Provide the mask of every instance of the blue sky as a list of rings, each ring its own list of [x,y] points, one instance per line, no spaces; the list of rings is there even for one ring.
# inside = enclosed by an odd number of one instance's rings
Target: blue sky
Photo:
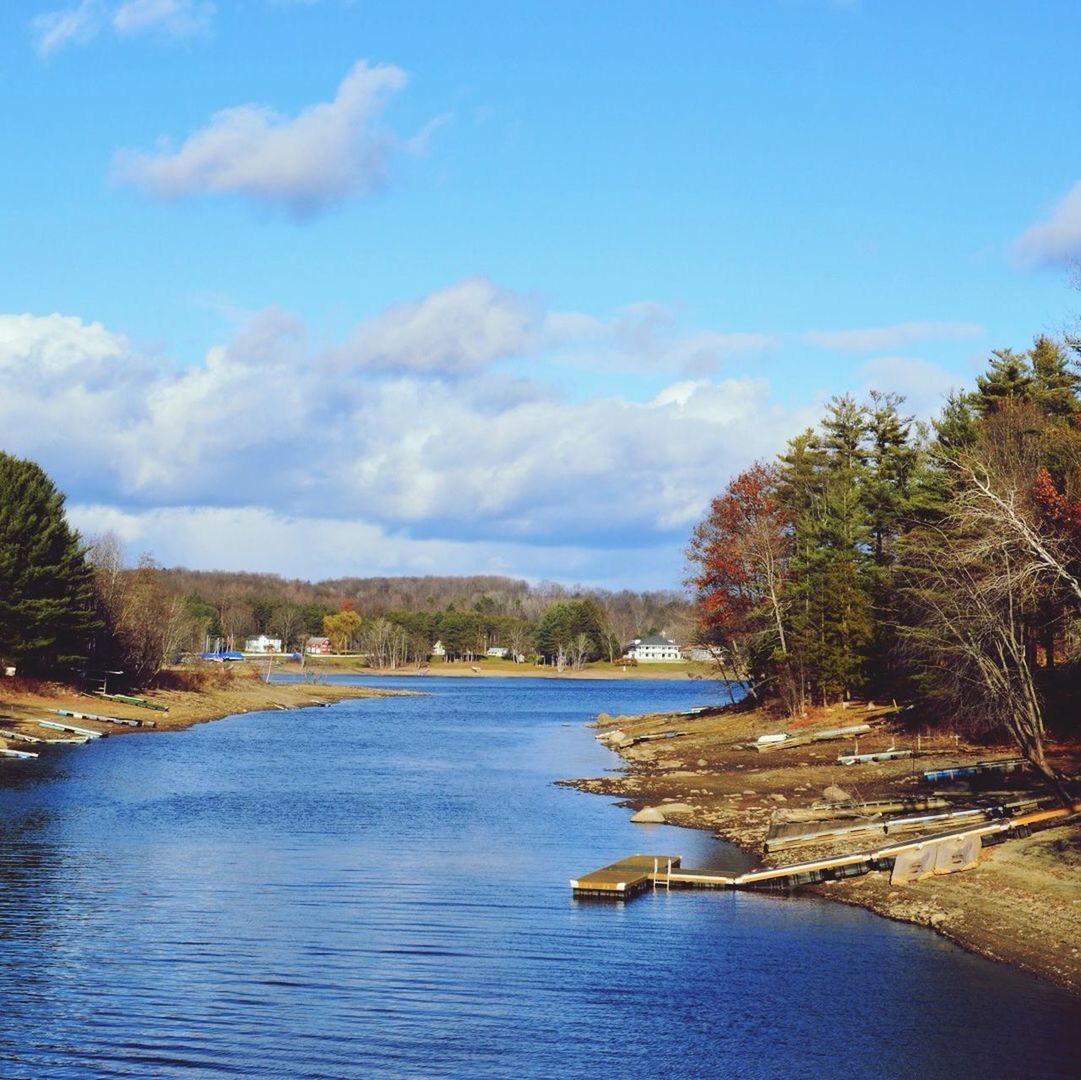
[[[5,152],[0,184],[0,448],[39,460],[68,494],[71,517],[86,534],[115,530],[133,557],[146,550],[167,564],[264,570],[311,578],[348,574],[493,572],[619,587],[677,587],[686,536],[710,498],[736,470],[781,448],[836,392],[896,389],[928,416],[949,387],[969,384],[992,350],[1074,326],[1078,301],[1068,270],[1081,250],[1080,121],[1072,75],[1081,11],[1075,3],[776,2],[397,5],[331,0],[27,0],[0,12],[0,88]]]

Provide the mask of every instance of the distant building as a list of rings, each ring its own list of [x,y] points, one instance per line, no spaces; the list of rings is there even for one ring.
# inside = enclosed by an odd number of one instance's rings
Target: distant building
[[[486,650],[486,656],[494,658],[507,658],[510,651],[508,647],[492,646]]]
[[[280,638],[274,637],[270,637],[262,634],[256,637],[246,639],[243,651],[249,653],[280,653],[282,650],[282,642]]]
[[[678,662],[683,660],[682,654],[675,642],[658,635],[651,635],[644,638],[636,639],[624,647],[624,657],[640,662]]]
[[[441,640],[437,640],[432,647],[431,653],[432,657],[445,658],[446,650]]]
[[[327,637],[309,637],[306,646],[306,653],[316,655],[324,655],[331,653],[330,639]]]

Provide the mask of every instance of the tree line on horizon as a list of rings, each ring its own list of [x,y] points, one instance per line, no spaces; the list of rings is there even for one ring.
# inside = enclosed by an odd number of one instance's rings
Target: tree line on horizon
[[[523,656],[576,667],[594,659],[615,659],[632,637],[664,628],[675,634],[692,633],[694,622],[690,600],[679,591],[612,591],[566,587],[549,581],[538,584],[493,575],[344,578],[311,583],[267,574],[163,568],[144,555],[134,567],[125,564],[117,537],[107,534],[84,542],[65,520],[63,495],[38,464],[0,452],[0,662],[29,674],[69,677],[79,672],[119,672],[131,687],[149,687],[169,661],[209,648],[240,649],[246,638],[262,634],[280,638],[285,651],[303,651],[310,636],[328,636],[335,651],[365,653],[376,666],[391,667],[427,660],[439,640],[449,659],[477,659],[497,645]]]
[[[1027,352],[997,351],[972,390],[953,394],[928,426],[905,414],[901,396],[873,391],[864,403],[846,395],[831,400],[820,423],[796,436],[776,459],[756,464],[732,478],[693,532],[687,551],[689,578],[706,635],[723,650],[733,676],[747,680],[754,701],[772,700],[793,716],[811,706],[863,695],[918,703],[922,723],[945,723],[963,731],[1007,731],[1034,766],[1063,794],[1063,782],[1047,762],[1044,743],[1047,724],[1076,728],[1081,676],[1081,521],[1081,342],[1040,336]]]

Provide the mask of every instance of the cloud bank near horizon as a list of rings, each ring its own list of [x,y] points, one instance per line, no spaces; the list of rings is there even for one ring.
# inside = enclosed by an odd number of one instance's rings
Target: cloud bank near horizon
[[[163,561],[203,567],[252,568],[311,578],[356,573],[491,572],[615,586],[632,576],[653,586],[677,586],[685,538],[711,498],[734,472],[779,450],[790,435],[818,419],[818,402],[784,406],[759,369],[763,348],[777,347],[776,335],[682,329],[658,306],[631,305],[607,319],[551,310],[540,300],[472,277],[359,322],[342,342],[314,347],[302,320],[275,307],[251,317],[228,342],[210,348],[200,362],[183,368],[136,350],[124,335],[71,316],[0,315],[0,376],[10,391],[0,403],[6,450],[38,460],[68,493],[73,520],[88,534],[114,529],[136,554],[146,549]],[[853,377],[909,376],[946,385],[947,373],[923,360],[892,357],[853,370]],[[574,364],[594,363],[604,390],[582,399],[567,397],[559,371],[569,356]],[[634,394],[628,373],[647,370],[660,389]],[[618,362],[625,378],[608,378]],[[712,373],[700,373],[706,354]]]

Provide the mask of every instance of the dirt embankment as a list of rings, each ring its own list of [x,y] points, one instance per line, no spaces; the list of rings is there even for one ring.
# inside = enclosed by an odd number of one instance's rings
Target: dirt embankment
[[[832,788],[858,802],[911,799],[937,794],[954,807],[966,805],[976,795],[965,784],[939,785],[936,793],[922,778],[922,772],[1015,755],[1011,747],[970,746],[950,736],[922,736],[901,727],[893,707],[860,706],[818,711],[799,726],[761,711],[716,713],[698,716],[663,714],[640,717],[599,717],[599,736],[606,733],[627,764],[620,772],[570,782],[582,790],[624,797],[633,809],[679,802],[688,808],[664,815],[670,823],[708,829],[756,854],[764,865],[777,866],[845,853],[873,850],[884,841],[856,836],[802,845],[764,855],[764,843],[773,824],[808,818],[810,807]],[[1075,822],[1035,833],[1030,837],[985,847],[974,870],[891,887],[888,874],[878,872],[812,887],[820,893],[898,919],[929,925],[968,949],[1032,971],[1081,994],[1081,824]],[[808,732],[870,722],[873,730],[858,739],[858,753],[867,754],[894,748],[919,750],[919,757],[845,766],[836,759],[857,749],[854,739],[803,742]],[[982,797],[1018,798],[1033,782],[1026,772],[991,780]],[[788,730],[797,745],[760,752],[753,747],[760,735]],[[1053,753],[1059,767],[1074,773],[1081,763],[1081,746],[1058,746]],[[870,807],[864,815],[839,819],[841,827],[874,819]]]
[[[255,672],[216,668],[187,677],[171,679],[176,688],[152,690],[141,696],[169,710],[163,711],[112,701],[93,694],[85,694],[60,684],[21,679],[0,679],[0,727],[45,740],[64,737],[66,733],[41,727],[39,720],[72,724],[111,735],[156,730],[175,730],[234,714],[260,710],[302,708],[347,698],[389,696],[408,692],[319,683],[268,683]],[[59,716],[56,709],[136,720],[153,727],[136,727]],[[33,751],[24,741],[0,738],[0,747]]]

